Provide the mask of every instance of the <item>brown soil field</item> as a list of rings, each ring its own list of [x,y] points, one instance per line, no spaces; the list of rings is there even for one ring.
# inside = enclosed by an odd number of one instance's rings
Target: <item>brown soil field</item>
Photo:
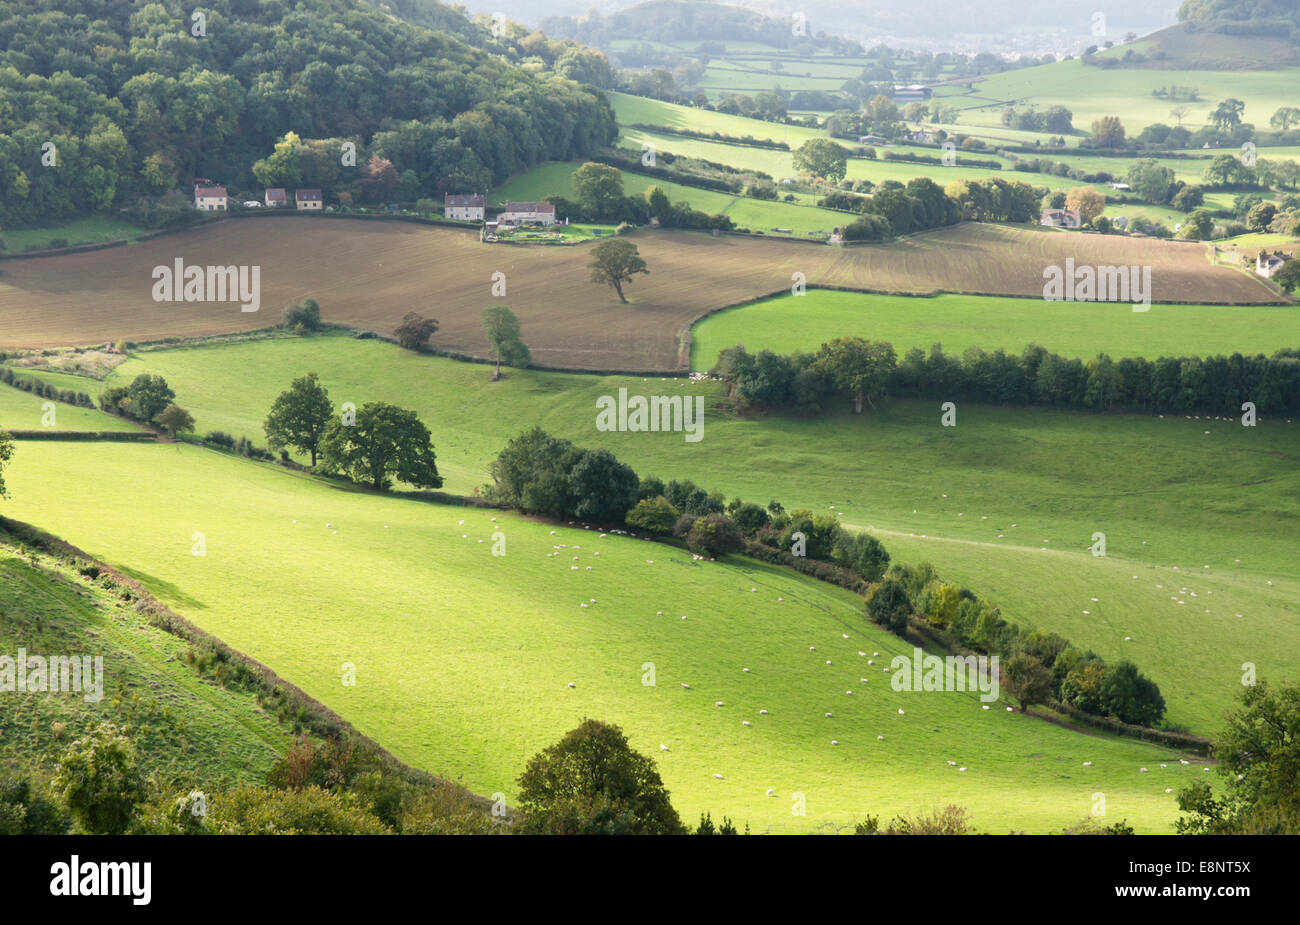
[[[389,334],[406,312],[415,311],[441,320],[432,344],[442,350],[479,355],[487,353],[479,318],[485,305],[507,303],[517,314],[537,365],[598,370],[681,371],[689,367],[689,328],[702,314],[788,289],[794,272],[805,274],[808,285],[910,293],[939,291],[1041,297],[1044,266],[1073,257],[1079,265],[1151,265],[1154,302],[1257,303],[1280,301],[1272,289],[1243,271],[1210,265],[1204,245],[968,223],[884,244],[843,248],[799,242],[647,230],[631,235],[651,271],[625,287],[632,305],[620,305],[613,290],[588,282],[589,245],[557,246],[482,245],[473,231],[394,222],[316,218],[232,219],[131,245],[77,254],[0,261],[0,350],[237,332],[277,324],[281,306],[308,295],[318,299],[324,319]],[[244,314],[236,303],[153,302],[153,267],[171,265],[178,256],[188,265],[258,265],[261,273],[261,309]],[[492,273],[506,273],[507,295],[492,297]]]

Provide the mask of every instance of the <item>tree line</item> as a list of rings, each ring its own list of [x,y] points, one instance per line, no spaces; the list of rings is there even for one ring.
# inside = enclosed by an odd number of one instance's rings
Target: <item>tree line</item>
[[[756,407],[786,409],[802,414],[823,413],[836,401],[850,400],[855,413],[884,395],[997,404],[1027,404],[1095,411],[1241,413],[1243,403],[1252,401],[1258,414],[1300,412],[1300,348],[1283,348],[1271,356],[1255,355],[1161,357],[1153,361],[1140,357],[1114,360],[1105,352],[1090,360],[1066,358],[1033,343],[1018,355],[969,347],[960,357],[946,355],[937,343],[928,352],[912,347],[899,362],[891,344],[850,337],[831,340],[815,351],[782,355],[763,350],[751,355],[741,344],[721,351],[711,374],[726,383],[738,411]]]
[[[718,558],[735,552],[795,567],[863,594],[866,618],[903,637],[918,623],[966,648],[1002,658],[1007,691],[1022,704],[1063,703],[1083,713],[1151,727],[1163,719],[1165,704],[1157,685],[1126,660],[1110,665],[1094,652],[1079,649],[1057,634],[1026,630],[1002,617],[998,608],[979,599],[971,590],[943,582],[928,563],[915,568],[891,562],[886,548],[870,534],[845,530],[835,515],[802,509],[787,512],[778,500],[765,506],[699,487],[691,481],[642,477],[606,449],[584,449],[535,427],[508,442],[489,468],[494,481],[484,493],[489,501],[527,513],[605,524],[622,524],[654,536],[677,538],[698,558]]]

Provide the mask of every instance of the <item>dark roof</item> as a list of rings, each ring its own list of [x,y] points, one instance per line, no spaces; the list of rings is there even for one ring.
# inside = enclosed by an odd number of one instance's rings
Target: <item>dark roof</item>
[[[222,186],[195,186],[195,198],[210,198],[214,197],[227,198],[228,194],[226,188]]]
[[[485,207],[485,197],[481,194],[445,194],[445,207]]]
[[[301,189],[296,191],[295,196],[296,200],[303,201],[321,201],[323,197],[321,189]]]
[[[284,188],[267,188],[265,192],[268,199],[286,199],[286,192]]]

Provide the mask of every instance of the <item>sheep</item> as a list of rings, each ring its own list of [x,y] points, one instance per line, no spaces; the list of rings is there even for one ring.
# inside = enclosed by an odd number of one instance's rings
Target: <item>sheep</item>
[[[1141,767],[1140,770],[1141,773],[1147,773],[1148,769],[1145,767]]]
[[[691,689],[689,684],[683,682],[681,685],[683,689],[689,690]]]
[[[858,654],[860,657],[865,657],[865,652],[864,652],[860,650],[859,649]]]
[[[842,638],[847,639],[849,638],[848,634],[844,633],[842,633]]]
[[[759,712],[760,715],[768,715],[768,710],[762,708]]]
[[[958,770],[960,772],[964,772],[968,769],[965,767],[959,767]]]
[[[948,760],[947,763],[950,766],[956,766],[956,762],[954,761]]]
[[[904,715],[905,713],[904,709],[899,707],[898,712],[899,715]]]
[[[716,779],[720,780],[724,779],[722,775],[718,773],[714,773],[712,776]]]
[[[766,788],[765,795],[769,797],[773,797],[776,795],[776,791],[772,788]]]
[[[745,673],[749,673],[750,669],[747,667],[743,667],[742,670]]]
[[[569,682],[567,686],[570,688],[575,688],[576,684],[573,682]]]
[[[1085,761],[1084,763],[1083,761],[1083,766],[1088,767],[1092,766],[1093,762],[1091,761]]]
[[[839,744],[838,741],[833,739],[831,742],[832,746],[836,746]]]
[[[817,647],[809,645],[809,650],[811,651],[815,651]]]
[[[716,706],[720,707],[724,705],[724,701],[715,701],[715,706]]]
[[[825,715],[828,719],[833,717],[833,713],[829,712],[826,712]]]
[[[884,740],[884,736],[882,735],[878,735],[877,738],[878,741],[882,741]]]
[[[873,652],[873,657],[879,657],[880,652]]]
[[[659,749],[664,752],[670,751],[670,747],[663,743],[659,744]]]
[[[853,692],[850,690],[846,690],[846,695],[852,695]]]
[[[742,725],[746,727],[750,727],[751,725],[750,721],[745,720],[747,721],[742,721]]]

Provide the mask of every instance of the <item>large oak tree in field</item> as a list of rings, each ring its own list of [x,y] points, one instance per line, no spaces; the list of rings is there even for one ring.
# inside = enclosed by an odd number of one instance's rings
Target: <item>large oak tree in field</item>
[[[326,471],[344,473],[357,482],[367,481],[377,489],[388,489],[395,478],[416,487],[439,488],[444,483],[436,468],[436,459],[430,433],[414,412],[381,402],[369,402],[357,411],[354,424],[345,424],[338,418],[331,419],[320,447]]]
[[[294,380],[289,388],[275,399],[263,427],[271,448],[277,450],[288,447],[310,454],[312,467],[316,465],[319,447],[333,414],[333,407],[327,393],[314,372]]]
[[[623,284],[630,282],[634,275],[649,273],[645,261],[640,257],[636,245],[629,241],[617,238],[612,238],[600,242],[593,250],[593,259],[588,265],[591,269],[591,280],[596,283],[612,285],[623,304],[628,304],[623,292]]]

